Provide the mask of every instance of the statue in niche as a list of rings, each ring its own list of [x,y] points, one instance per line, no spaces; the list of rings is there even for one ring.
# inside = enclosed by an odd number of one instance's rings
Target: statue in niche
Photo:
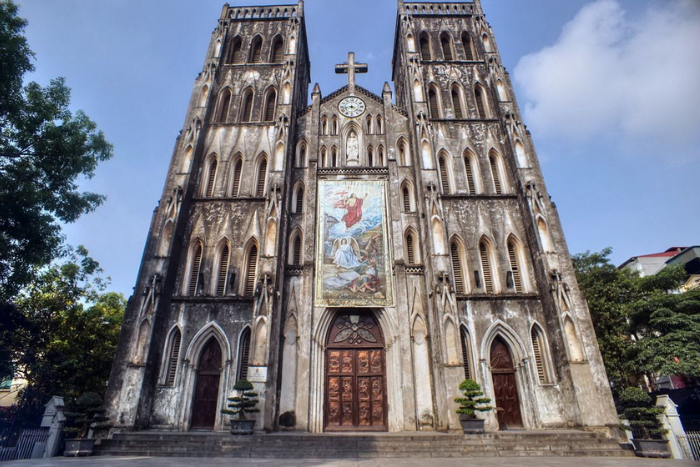
[[[355,131],[351,131],[348,136],[347,143],[347,148],[346,152],[347,156],[347,165],[359,165],[359,141],[357,135]]]

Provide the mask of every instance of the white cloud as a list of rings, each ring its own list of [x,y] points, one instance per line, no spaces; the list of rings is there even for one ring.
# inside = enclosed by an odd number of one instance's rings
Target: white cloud
[[[675,153],[677,159],[700,158],[700,3],[695,0],[677,0],[662,2],[652,5],[636,19],[630,20],[617,0],[599,0],[583,7],[565,27],[555,44],[522,58],[514,70],[514,78],[525,100],[525,120],[543,136],[573,140],[581,143],[604,140],[615,142],[630,151],[668,157]]]

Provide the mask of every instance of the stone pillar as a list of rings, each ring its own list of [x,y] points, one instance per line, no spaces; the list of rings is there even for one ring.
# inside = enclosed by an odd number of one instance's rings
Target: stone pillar
[[[49,436],[46,443],[42,458],[46,458],[55,456],[65,423],[65,417],[64,412],[65,404],[63,398],[59,396],[53,396],[46,406],[40,426],[49,428]]]

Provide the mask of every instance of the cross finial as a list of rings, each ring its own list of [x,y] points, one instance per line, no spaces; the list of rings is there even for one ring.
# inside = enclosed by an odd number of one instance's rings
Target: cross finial
[[[368,69],[368,65],[365,63],[355,63],[355,56],[354,52],[349,52],[348,57],[348,62],[343,64],[336,65],[335,70],[336,74],[348,74],[348,85],[352,93],[355,87],[355,73],[367,73]]]

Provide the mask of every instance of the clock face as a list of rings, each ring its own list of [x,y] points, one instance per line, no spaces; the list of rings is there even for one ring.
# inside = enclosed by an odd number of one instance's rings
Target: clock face
[[[342,100],[339,104],[339,110],[341,114],[347,117],[355,117],[359,116],[363,114],[365,110],[365,103],[360,99],[356,97],[349,97]]]

